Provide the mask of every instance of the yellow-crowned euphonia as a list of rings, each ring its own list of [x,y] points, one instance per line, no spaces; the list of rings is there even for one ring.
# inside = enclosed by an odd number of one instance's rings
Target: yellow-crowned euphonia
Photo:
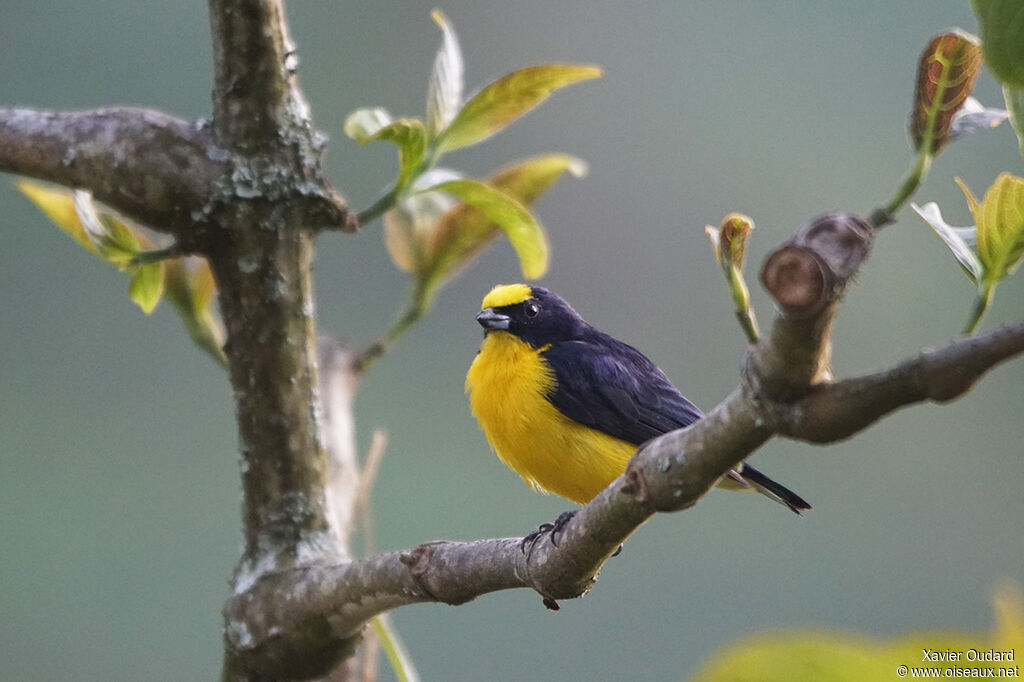
[[[624,471],[627,463],[639,445],[652,438],[689,425],[702,417],[701,411],[675,388],[665,374],[640,351],[590,326],[562,298],[541,287],[513,284],[495,286],[485,297],[476,319],[485,331],[484,341],[468,372],[465,385],[473,413],[499,457],[536,490],[552,492],[579,503],[586,504]],[[812,507],[796,494],[745,463],[720,480],[718,486],[738,490],[755,490],[785,505],[798,514]]]

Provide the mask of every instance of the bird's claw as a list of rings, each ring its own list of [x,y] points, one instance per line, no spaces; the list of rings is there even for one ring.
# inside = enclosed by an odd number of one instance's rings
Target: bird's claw
[[[526,554],[527,550],[527,546],[531,546],[538,540],[540,536],[546,533],[550,533],[551,544],[558,548],[557,536],[577,513],[576,510],[572,510],[564,512],[557,517],[554,523],[543,523],[535,530],[524,536],[520,544],[521,551]]]

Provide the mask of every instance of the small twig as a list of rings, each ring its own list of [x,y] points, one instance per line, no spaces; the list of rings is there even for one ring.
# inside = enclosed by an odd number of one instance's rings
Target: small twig
[[[185,255],[183,250],[179,244],[174,244],[169,247],[138,252],[131,260],[131,264],[141,266]]]
[[[923,182],[927,175],[933,158],[932,155],[922,150],[917,157],[914,165],[903,180],[895,193],[885,207],[876,209],[871,214],[868,219],[869,224],[876,229],[895,221],[895,214],[913,195]]]
[[[420,320],[427,311],[429,305],[420,287],[415,287],[405,307],[402,312],[385,334],[363,351],[356,363],[360,371],[368,369],[386,354],[406,331]]]
[[[363,536],[363,554],[367,555],[375,551],[374,544],[373,519],[368,507],[381,462],[387,449],[388,439],[387,433],[380,429],[375,429],[371,438],[371,443],[364,461],[353,505],[353,513],[357,516]]]
[[[371,206],[357,214],[358,221],[361,226],[365,226],[395,206],[398,196],[396,190],[391,190],[380,198]]]
[[[397,633],[391,625],[390,620],[386,614],[381,614],[372,619],[371,624],[375,633],[382,644],[386,654],[399,682],[419,682],[419,675],[409,655]]]
[[[229,157],[214,153],[218,148],[209,129],[158,111],[135,108],[113,108],[74,112],[62,112],[0,108],[0,170],[90,191],[96,199],[155,230],[173,233],[181,239],[193,236],[197,232],[193,214],[202,211],[209,201],[212,189],[231,164]]]
[[[982,318],[988,309],[991,303],[995,289],[994,285],[989,285],[985,284],[979,292],[972,310],[971,315],[963,331],[963,335],[970,335],[975,332]]]

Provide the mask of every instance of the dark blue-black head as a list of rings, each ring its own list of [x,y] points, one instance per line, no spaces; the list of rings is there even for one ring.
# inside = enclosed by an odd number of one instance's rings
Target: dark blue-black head
[[[542,287],[534,287],[524,284],[496,285],[483,299],[481,312],[475,317],[487,333],[494,331],[508,332],[537,348],[556,343],[578,339],[588,326],[570,305],[558,296]]]

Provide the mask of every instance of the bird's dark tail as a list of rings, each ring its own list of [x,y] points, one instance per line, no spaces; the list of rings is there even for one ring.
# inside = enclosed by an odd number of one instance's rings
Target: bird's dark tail
[[[804,510],[811,510],[812,506],[795,493],[755,469],[745,462],[740,472],[743,479],[759,492],[776,501],[787,506],[794,512],[801,516]]]

